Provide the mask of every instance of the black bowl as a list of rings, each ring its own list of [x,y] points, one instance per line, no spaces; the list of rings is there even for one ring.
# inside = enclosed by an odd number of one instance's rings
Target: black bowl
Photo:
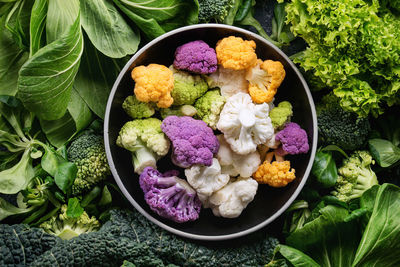
[[[283,52],[260,36],[248,31],[236,27],[217,24],[200,24],[177,29],[167,33],[150,42],[134,55],[125,66],[115,82],[109,97],[105,114],[104,133],[106,152],[113,176],[123,193],[136,209],[140,211],[145,217],[170,232],[189,238],[205,240],[220,240],[233,238],[245,235],[264,227],[275,219],[287,209],[302,189],[309,175],[317,146],[317,122],[314,103],[306,82],[296,67]],[[203,209],[198,220],[194,222],[179,224],[163,218],[151,211],[146,203],[138,181],[138,175],[133,172],[130,153],[116,145],[116,139],[122,125],[130,119],[122,109],[122,101],[129,95],[133,94],[133,82],[130,75],[130,70],[136,66],[156,63],[168,66],[173,62],[175,49],[180,45],[193,40],[202,40],[208,43],[211,47],[215,47],[217,41],[231,35],[238,36],[248,40],[254,40],[257,45],[256,51],[258,58],[265,59],[279,60],[285,66],[286,76],[276,95],[275,103],[285,100],[291,101],[294,108],[294,116],[292,120],[300,125],[307,131],[311,149],[307,154],[288,157],[296,171],[296,179],[286,187],[277,189],[261,184],[254,199],[237,219],[226,219],[214,216],[210,209]],[[168,156],[158,162],[158,167],[162,171],[174,168]]]

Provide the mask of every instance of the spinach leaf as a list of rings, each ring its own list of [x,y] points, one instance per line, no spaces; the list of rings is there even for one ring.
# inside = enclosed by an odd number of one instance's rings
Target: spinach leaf
[[[352,266],[400,266],[400,259],[397,253],[400,249],[400,188],[391,184],[382,184],[379,188],[376,194],[376,197],[371,216],[363,235]]]
[[[400,148],[396,146],[391,142],[387,140],[381,139],[370,139],[368,142],[370,151],[373,157],[381,167],[385,167],[383,168],[389,167],[400,161]]]
[[[61,163],[58,167],[55,175],[54,178],[56,184],[65,194],[69,193],[76,177],[77,171],[77,167],[74,163],[65,161]]]
[[[68,199],[68,203],[66,213],[68,217],[73,218],[77,218],[83,214],[84,210],[80,204],[78,199],[76,197]]]
[[[280,254],[290,262],[293,266],[300,267],[316,267],[321,266],[317,263],[311,258],[302,252],[294,248],[284,245],[280,244],[277,249],[278,249]]]
[[[104,118],[106,103],[113,84],[120,71],[125,63],[125,58],[117,60],[109,58],[98,52],[96,48],[85,37],[85,48],[82,55],[80,67],[76,77],[74,87],[78,93],[92,111],[101,118]]]
[[[18,86],[18,95],[27,109],[35,113],[40,119],[51,120],[61,118],[66,112],[71,95],[71,90],[73,82],[79,66],[79,62],[83,49],[83,40],[80,25],[80,20],[78,15],[71,27],[59,38],[41,49],[23,65],[19,73]]]
[[[320,150],[316,153],[314,163],[313,161],[312,173],[316,179],[317,183],[321,185],[322,187],[327,188],[334,186],[337,180],[338,176],[336,164],[334,160],[331,152]]]
[[[43,45],[42,39],[43,40],[42,34],[43,35],[46,19],[48,7],[48,0],[35,0],[35,2],[32,8],[31,14],[30,29],[30,54],[29,52],[30,57],[34,55]]]
[[[81,22],[84,29],[93,45],[101,52],[105,55],[112,58],[119,58],[136,53],[140,40],[140,34],[135,28],[131,28],[114,6],[111,0],[88,0],[84,1],[81,1]]]

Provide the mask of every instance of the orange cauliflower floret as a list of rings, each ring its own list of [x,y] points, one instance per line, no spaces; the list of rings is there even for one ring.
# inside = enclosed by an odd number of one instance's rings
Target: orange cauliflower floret
[[[134,92],[136,97],[139,101],[146,102],[157,102],[157,106],[160,108],[167,108],[171,106],[173,102],[173,98],[171,96],[171,92],[174,87],[174,80],[172,71],[167,67],[162,65],[156,64],[150,64],[147,66],[139,66],[134,68],[131,73],[131,78],[135,81],[135,85]]]
[[[248,90],[252,98],[253,102],[260,104],[265,102],[267,103],[272,101],[276,93],[278,88],[281,84],[285,77],[285,71],[282,63],[278,61],[266,60],[263,62],[262,60],[258,60],[256,66],[249,68],[246,75],[246,79],[249,81],[249,85]]]
[[[260,165],[256,172],[253,174],[253,178],[260,184],[267,184],[273,187],[284,187],[295,179],[295,170],[290,168],[290,161],[284,161],[282,157],[278,156],[273,152],[269,152],[266,157],[266,159],[262,165]],[[271,162],[274,155],[275,155],[276,161]]]
[[[254,41],[243,40],[241,37],[230,36],[217,41],[216,51],[218,63],[219,64],[228,69],[241,70],[246,69],[255,65],[257,61],[257,56],[255,52],[256,45]]]

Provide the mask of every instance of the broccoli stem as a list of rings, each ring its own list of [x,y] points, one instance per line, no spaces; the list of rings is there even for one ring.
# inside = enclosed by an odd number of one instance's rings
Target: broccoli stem
[[[132,152],[132,162],[134,166],[134,170],[135,172],[140,174],[143,170],[146,167],[150,166],[156,168],[156,163],[157,159],[156,158],[156,154],[145,146],[142,146],[139,148],[134,152]]]

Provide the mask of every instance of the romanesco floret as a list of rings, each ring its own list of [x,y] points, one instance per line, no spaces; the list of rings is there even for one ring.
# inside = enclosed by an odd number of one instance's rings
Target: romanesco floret
[[[196,101],[195,106],[197,112],[196,116],[206,122],[208,126],[215,130],[216,129],[216,125],[219,119],[219,115],[221,112],[225,103],[225,97],[221,96],[219,90],[210,90]]]
[[[75,218],[69,217],[67,214],[67,205],[61,205],[60,213],[55,215],[46,221],[39,225],[48,233],[59,237],[64,240],[68,240],[81,234],[98,230],[101,226],[98,220],[94,216],[90,217],[85,211],[79,217]]]
[[[92,132],[86,132],[72,142],[67,151],[68,159],[76,164],[78,170],[76,178],[72,187],[72,194],[75,195],[83,193],[90,190],[95,185],[101,181],[106,179],[111,173],[107,160],[104,146],[103,137]]]
[[[155,112],[155,105],[152,101],[147,103],[139,101],[134,95],[129,95],[124,101],[122,105],[122,107],[124,110],[131,118],[136,119],[151,117]]]
[[[199,0],[199,17],[198,15],[199,22],[203,23],[214,22],[218,22],[220,23],[224,21],[233,5],[234,0]]]
[[[282,101],[275,107],[270,111],[269,115],[271,119],[272,125],[273,125],[275,129],[280,129],[285,126],[286,123],[289,122],[293,114],[292,107],[292,105],[287,101]]]
[[[187,72],[177,70],[171,66],[170,69],[172,70],[174,79],[174,87],[171,93],[174,100],[173,105],[182,105],[186,104],[190,105],[194,103],[196,99],[203,95],[208,89],[208,85],[206,81],[199,75],[193,75]]]
[[[147,118],[149,119],[136,120],[130,121],[124,124],[120,131],[116,142],[118,146],[126,149],[132,152],[132,161],[136,172],[140,174],[143,169],[148,166],[156,167],[156,162],[158,158],[167,154],[170,146],[169,140],[166,138],[160,127],[161,125],[161,121],[155,118]]]
[[[347,202],[353,199],[361,197],[363,193],[374,185],[378,184],[377,175],[372,171],[371,166],[374,162],[373,158],[368,151],[356,151],[348,158],[344,159],[343,164],[338,170],[339,177],[335,186],[335,190],[331,193],[339,199],[339,200]]]
[[[319,136],[322,141],[327,144],[334,144],[346,150],[351,150],[360,149],[366,142],[370,132],[370,124],[367,118],[360,118],[357,114],[346,111],[343,110],[340,106],[338,98],[332,94],[325,96],[317,107],[318,124]]]

